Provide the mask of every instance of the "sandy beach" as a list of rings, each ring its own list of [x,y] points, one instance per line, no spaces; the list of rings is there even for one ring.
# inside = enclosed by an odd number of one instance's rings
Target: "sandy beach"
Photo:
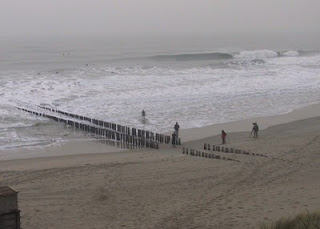
[[[22,229],[93,228],[216,228],[224,229],[233,228],[245,229],[258,228],[261,222],[271,222],[283,217],[289,217],[302,212],[320,209],[320,126],[320,105],[313,105],[284,115],[257,118],[186,130],[181,127],[182,146],[174,148],[164,145],[158,150],[142,149],[133,151],[116,149],[94,140],[87,140],[29,150],[16,150],[9,156],[9,152],[1,152],[2,158],[0,162],[0,186],[7,185],[19,191],[19,207],[21,211]],[[182,147],[203,151],[203,143],[221,144],[220,132],[223,128],[227,133],[227,146],[265,155],[268,157],[217,152],[215,154],[238,160],[239,162],[198,157],[182,154]],[[249,136],[254,120],[260,125],[259,138],[255,139]]]

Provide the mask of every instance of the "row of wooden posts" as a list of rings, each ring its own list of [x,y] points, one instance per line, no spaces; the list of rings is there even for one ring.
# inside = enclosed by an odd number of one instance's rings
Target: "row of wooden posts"
[[[185,148],[183,146],[182,153],[187,155],[196,156],[212,159],[219,159],[231,161],[239,162],[241,161],[237,160],[233,159],[218,155],[216,155],[212,153],[205,152],[198,150],[191,149]]]
[[[204,150],[216,151],[219,152],[232,153],[248,155],[264,157],[268,157],[265,155],[260,154],[256,153],[253,153],[243,150],[231,148],[226,147],[222,146],[211,145],[206,143],[204,143]]]
[[[79,115],[66,112],[41,106],[39,106],[40,108],[48,110],[52,112],[60,113],[60,114],[76,119],[89,122],[89,123],[97,125],[110,130],[117,131],[117,132],[130,135],[153,140],[160,142],[158,143],[162,143],[169,144],[170,142],[170,136],[167,136],[162,134],[156,133],[149,131],[144,130],[135,128],[131,128],[126,126],[121,125],[100,120],[95,119],[84,116]]]
[[[160,143],[169,144],[170,142],[170,136],[134,128],[124,126],[91,118],[57,110],[44,107],[40,106],[40,108],[48,110],[52,112],[58,113],[68,117],[68,118],[53,115],[42,112],[34,111],[28,109],[22,108],[18,108],[18,109],[37,115],[49,118],[59,122],[63,122],[68,125],[81,130],[92,133],[99,136],[103,137],[103,139],[121,142],[132,145],[132,147],[125,147],[128,148],[137,148],[146,147],[151,148],[158,149]]]

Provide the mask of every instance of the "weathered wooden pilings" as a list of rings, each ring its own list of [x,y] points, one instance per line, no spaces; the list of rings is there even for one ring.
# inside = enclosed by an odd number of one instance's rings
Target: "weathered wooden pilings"
[[[90,117],[81,116],[67,112],[42,106],[37,106],[40,108],[48,110],[52,112],[55,112],[76,119],[78,119],[92,123],[98,126],[125,134],[134,136],[139,137],[145,139],[149,139],[153,141],[155,141],[159,143],[169,144],[170,142],[170,136],[140,129],[135,128],[131,128],[126,126],[121,125],[100,120],[89,118]],[[179,139],[178,143],[181,144],[181,140]]]
[[[121,146],[126,146],[126,148],[140,148],[145,147],[157,149],[159,148],[159,143],[165,143],[160,141],[160,142],[150,138],[150,132],[149,134],[149,138],[146,138],[146,135],[134,136],[136,135],[130,135],[128,129],[123,126],[118,125],[114,124],[109,125],[111,129],[103,127],[102,121],[90,119],[90,122],[88,122],[89,118],[72,114],[70,114],[66,117],[62,117],[56,116],[42,112],[34,111],[28,109],[22,108],[18,108],[18,109],[32,114],[49,118],[54,120],[58,122],[63,122],[68,125],[76,129],[78,129],[94,134],[102,139],[114,141],[119,142]],[[65,115],[66,112],[58,113]],[[130,147],[126,145],[131,145]]]
[[[266,155],[255,153],[253,153],[246,151],[238,149],[231,148],[219,146],[213,145],[207,144],[209,143],[204,143],[204,150],[207,150],[221,152],[230,153],[241,154],[254,156],[267,157]]]
[[[231,161],[237,162],[241,162],[238,160],[236,160],[231,158],[223,157],[220,155],[216,155],[212,153],[205,152],[198,150],[191,149],[183,147],[182,149],[182,153],[188,155],[202,157],[210,159],[219,159]]]

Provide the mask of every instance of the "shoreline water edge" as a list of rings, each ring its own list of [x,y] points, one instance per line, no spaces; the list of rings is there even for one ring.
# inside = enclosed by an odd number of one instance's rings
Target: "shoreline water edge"
[[[77,138],[70,139],[67,141],[63,141],[55,142],[54,139],[46,145],[39,145],[2,150],[0,153],[0,161],[31,158],[65,156],[87,154],[120,152],[127,151],[126,149],[118,148],[105,144],[103,140],[96,139],[90,136],[83,135],[79,134]],[[265,129],[269,127],[294,121],[316,117],[317,117],[320,112],[320,104],[314,104],[295,110],[285,114],[263,117],[259,117],[224,123],[220,123],[198,128],[184,129],[182,128],[179,132],[183,143],[200,140],[214,136],[219,135],[222,129],[223,129],[229,133],[244,132],[250,133],[253,122],[258,122],[261,130]],[[164,133],[169,135],[172,133],[168,132]]]

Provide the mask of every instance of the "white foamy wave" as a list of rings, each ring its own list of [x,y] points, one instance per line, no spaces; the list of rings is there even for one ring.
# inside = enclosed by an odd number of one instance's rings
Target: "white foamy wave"
[[[283,52],[283,56],[294,57],[299,56],[299,53],[296,51],[288,51],[284,53]]]
[[[35,105],[43,104],[47,106],[52,106],[64,111],[138,128],[159,132],[169,132],[176,121],[184,128],[190,128],[253,117],[279,114],[305,105],[320,100],[320,55],[307,56],[299,51],[301,55],[296,58],[276,58],[280,54],[270,50],[242,51],[231,59],[220,61],[164,61],[153,62],[149,60],[143,60],[132,63],[126,61],[114,64],[110,63],[84,67],[62,71],[56,74],[55,70],[39,74],[35,71],[15,72],[10,75],[0,72],[0,101],[0,149],[11,147],[22,147],[34,144],[45,144],[53,139],[78,138],[83,133],[56,125],[53,121],[24,112],[15,108],[21,106],[36,110]],[[143,108],[147,112],[148,122],[141,122],[140,113]]]
[[[243,51],[238,54],[237,53],[234,57],[238,59],[242,59],[251,60],[259,59],[274,58],[279,56],[278,53],[272,50],[255,50],[253,51]]]

